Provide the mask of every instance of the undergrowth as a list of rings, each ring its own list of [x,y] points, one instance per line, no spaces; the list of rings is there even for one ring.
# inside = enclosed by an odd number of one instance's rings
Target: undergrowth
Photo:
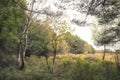
[[[17,66],[14,65],[4,66],[4,68],[2,67],[0,67],[0,80],[120,80],[120,72],[118,71],[117,71],[115,63],[113,61],[107,60],[103,61],[99,59],[95,56],[91,55],[81,55],[68,54],[64,55],[58,55],[56,59],[55,65],[52,64],[52,57],[50,57],[48,61],[50,63],[47,65],[44,57],[39,58],[35,56],[32,56],[28,58],[26,58],[26,66],[24,70],[23,71],[19,70]],[[8,57],[6,58],[11,58],[9,57]],[[10,60],[8,59],[7,59],[5,60]],[[12,61],[11,63],[13,64]]]

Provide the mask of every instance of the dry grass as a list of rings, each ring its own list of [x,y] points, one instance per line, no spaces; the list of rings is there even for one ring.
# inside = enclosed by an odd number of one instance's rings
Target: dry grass
[[[59,54],[57,55],[57,59],[62,59],[66,58],[73,59],[79,58],[84,59],[87,57],[94,57],[100,60],[102,60],[103,54],[104,53],[100,53],[90,54],[75,54],[70,53],[66,54]],[[105,60],[110,61],[114,61],[114,54],[108,53],[106,53]]]

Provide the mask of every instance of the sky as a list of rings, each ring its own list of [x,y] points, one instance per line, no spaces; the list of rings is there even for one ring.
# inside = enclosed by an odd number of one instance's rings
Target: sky
[[[95,46],[94,43],[93,37],[92,33],[93,35],[92,28],[91,29],[92,25],[88,26],[81,26],[83,27],[75,25],[74,28],[75,26],[75,32],[74,30],[73,34],[77,35],[82,39],[86,41],[90,44],[96,49],[101,50],[101,47]],[[94,21],[94,20],[91,19],[91,21],[95,22]]]

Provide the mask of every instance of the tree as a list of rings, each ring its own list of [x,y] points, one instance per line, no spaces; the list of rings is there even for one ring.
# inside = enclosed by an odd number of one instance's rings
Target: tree
[[[79,53],[84,53],[84,49],[83,51],[84,45],[84,41],[77,36],[74,36],[74,39],[71,43],[73,44],[70,44],[70,52],[78,54]]]
[[[103,31],[103,33],[107,36],[105,37],[107,44],[115,44],[111,46],[113,46],[113,49],[115,45],[119,45],[120,39],[120,27],[118,26],[109,28],[108,29]],[[115,60],[117,67],[117,68],[120,72],[119,58],[120,58],[119,56],[119,53],[120,52],[116,51],[115,56]],[[117,47],[118,50],[120,47]],[[103,36],[102,38],[104,38]]]
[[[18,51],[19,35],[20,29],[22,28],[23,24],[25,21],[25,14],[24,10],[20,8],[17,4],[14,3],[14,0],[1,0],[0,3],[0,53],[6,54],[4,55],[8,56],[8,54],[11,58],[11,55],[17,55],[15,54],[19,52],[16,51]],[[24,7],[26,6],[25,1],[26,0],[17,0],[16,2],[20,4]],[[1,57],[1,54],[0,55]]]
[[[34,23],[30,29],[30,31],[28,37],[28,48],[26,49],[30,50],[30,52],[34,55],[41,56],[45,56],[46,57],[46,61],[48,65],[48,63],[49,52],[51,51],[50,47],[51,37],[52,32],[53,34],[51,26],[50,27],[48,23],[44,21],[45,22],[42,22],[38,20],[39,21],[34,22]]]
[[[110,27],[105,25],[103,26],[98,26],[98,25],[92,29],[93,31],[93,37],[95,45],[99,46],[103,46],[104,47],[103,58],[102,58],[104,61],[106,51],[104,50],[106,50],[106,46],[109,44],[108,40],[109,38],[109,34],[108,36],[105,32],[104,34],[104,30],[108,29]],[[105,28],[105,26],[106,26],[106,27]]]
[[[83,40],[79,37],[70,33],[71,32],[66,32],[64,38],[64,39],[66,42],[68,46],[68,51],[69,53],[73,53],[78,54],[87,52],[88,53],[94,53],[94,48],[89,44],[85,41]]]
[[[120,12],[119,10],[120,8],[119,6],[120,2],[119,0],[91,0],[88,10],[88,14],[96,15],[100,20],[100,23],[102,20],[102,23],[110,22],[116,20],[114,19],[118,18],[118,16]],[[103,20],[104,18],[104,22]]]
[[[6,0],[2,1],[4,0],[1,0],[0,3],[0,23],[1,21],[0,26],[1,26],[0,29],[0,51],[4,52],[5,53],[16,53],[14,52],[16,49],[17,44],[16,46],[17,42],[18,44],[18,38],[19,40],[18,36],[18,32],[19,34],[18,30],[22,25],[22,24],[24,21],[24,10],[23,10],[13,3],[13,1],[11,0],[10,1]],[[24,1],[18,1],[18,3],[20,3],[24,5]]]
[[[63,37],[66,32],[66,31],[70,31],[70,29],[68,25],[67,26],[66,22],[60,22],[62,23],[58,23],[53,26],[53,31],[51,39],[51,43],[53,50],[54,57],[53,58],[53,65],[54,65],[56,57],[58,45],[58,43],[62,41],[63,39]]]
[[[99,42],[103,44],[103,43],[106,44],[112,44],[113,49],[115,44],[116,46],[116,44],[119,45],[120,38],[119,34],[120,36],[120,24],[119,26],[120,22],[120,10],[119,10],[120,8],[119,3],[120,5],[120,1],[118,0],[103,0],[102,5],[101,11],[102,9],[101,13],[99,10],[98,13],[100,15],[96,15],[98,16],[100,25],[101,25],[105,24],[110,26],[111,25],[115,27],[110,27],[102,31],[101,35],[102,35],[102,37],[100,36],[99,40],[96,42]],[[117,64],[118,62],[119,64],[119,59],[117,58],[119,58],[117,54],[115,57],[115,58],[117,68],[120,72],[120,65]],[[103,60],[105,55],[105,51],[104,49],[104,53]],[[105,50],[105,45],[104,48]],[[96,9],[95,7],[94,9]]]
[[[69,49],[69,47],[66,41],[66,40],[63,39],[63,40],[58,43],[58,48],[57,52],[60,53],[68,53]]]
[[[14,4],[18,5],[23,11],[24,9],[25,15],[25,20],[22,27],[20,31],[21,31],[19,35],[19,48],[18,57],[18,61],[22,60],[21,61],[21,65],[20,68],[22,71],[25,67],[25,55],[28,45],[27,47],[28,43],[28,39],[29,29],[37,18],[39,14],[39,11],[37,10],[35,10],[36,0],[29,0],[26,6],[24,6],[20,3],[19,3],[15,0],[13,0]]]
[[[84,43],[83,47],[84,49],[83,48],[84,53],[95,53],[95,51],[92,45],[88,44],[85,40]]]

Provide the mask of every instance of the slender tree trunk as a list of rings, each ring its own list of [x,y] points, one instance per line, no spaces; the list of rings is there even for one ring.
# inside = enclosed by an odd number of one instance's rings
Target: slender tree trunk
[[[24,40],[26,41],[22,43],[24,43],[23,46],[24,46],[23,49],[23,53],[21,55],[21,65],[20,69],[23,70],[25,67],[25,55],[27,47],[28,34],[28,31],[26,31],[24,35]]]
[[[21,60],[20,52],[19,54],[18,52],[17,64],[19,65]]]
[[[102,61],[103,60],[105,59],[105,55],[106,51],[105,53],[106,47],[104,44],[104,49]]]
[[[46,64],[49,65],[48,62],[48,57],[46,57]]]
[[[115,56],[115,61],[117,68],[117,69],[120,73],[120,57],[119,53],[116,53]]]
[[[48,61],[48,57],[46,57],[46,63],[48,67],[48,69],[52,75],[52,71],[50,66],[49,65]]]
[[[17,61],[18,66],[19,65],[21,60],[21,39],[18,45],[18,50]]]
[[[23,70],[25,67],[25,56],[23,55],[25,55],[24,51],[21,57],[21,63],[22,61],[20,69]]]
[[[52,74],[54,71],[54,67],[56,66],[54,66],[56,58],[56,49],[55,47],[53,54],[54,52],[53,59],[53,63]]]
[[[54,50],[53,62],[53,66],[55,64],[56,54],[56,47]]]

